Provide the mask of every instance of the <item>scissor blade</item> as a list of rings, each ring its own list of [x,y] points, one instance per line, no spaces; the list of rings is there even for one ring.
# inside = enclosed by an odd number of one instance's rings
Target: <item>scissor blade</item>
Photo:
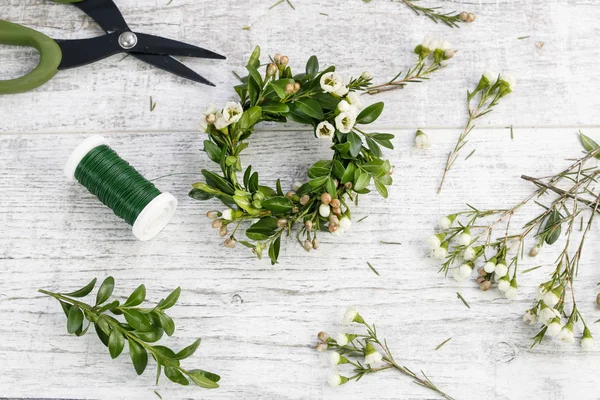
[[[149,64],[178,76],[191,80],[195,82],[205,84],[211,86],[215,86],[215,85],[197,73],[171,57],[162,55],[146,54],[134,52],[130,52],[129,54],[134,57]]]
[[[118,42],[119,33],[113,33],[94,38],[74,40],[56,40],[62,52],[62,59],[58,69],[61,70],[83,66],[103,59],[115,54],[124,52]]]
[[[138,39],[138,43],[134,51],[148,54],[163,55],[180,56],[200,58],[211,59],[217,59],[221,60],[226,59],[226,57],[206,49],[189,44],[166,38],[136,32]]]
[[[103,28],[103,30],[108,33],[116,31],[120,31],[129,30],[128,26],[116,4],[111,0],[84,0],[79,2],[71,3],[84,12]]]

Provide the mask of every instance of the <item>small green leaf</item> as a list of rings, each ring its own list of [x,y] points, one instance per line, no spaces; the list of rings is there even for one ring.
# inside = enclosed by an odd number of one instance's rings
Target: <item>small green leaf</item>
[[[59,301],[59,302],[61,306],[66,317],[68,317],[70,308],[71,308],[71,304],[69,304],[60,300]]]
[[[283,214],[287,213],[291,211],[294,205],[290,200],[285,197],[281,196],[277,196],[269,199],[264,200],[262,203],[262,207],[276,214]]]
[[[249,129],[259,122],[262,117],[262,108],[258,106],[254,106],[244,112],[239,122],[239,125],[241,129],[245,130]]]
[[[204,150],[212,161],[216,163],[220,162],[222,150],[221,149],[218,145],[214,143],[209,140],[206,140],[202,143],[204,143]]]
[[[341,183],[346,184],[344,183],[351,182],[353,180],[356,169],[356,167],[354,163],[350,162],[347,166],[343,175],[341,179]]]
[[[587,136],[580,132],[580,140],[584,148],[587,152],[590,152],[595,150],[600,147],[596,142]],[[596,154],[595,158],[600,159],[600,154]]]
[[[332,166],[332,170],[333,176],[339,179],[341,179],[345,173],[345,169],[342,163],[338,160],[334,160]]]
[[[76,291],[70,293],[62,294],[65,296],[75,297],[78,298],[87,296],[93,289],[95,286],[97,280],[95,277],[91,282],[82,288]]]
[[[179,298],[180,297],[181,289],[182,288],[178,287],[163,301],[162,300],[159,304],[159,308],[163,309],[164,310],[170,308],[175,305]]]
[[[261,104],[261,105],[263,112],[267,113],[278,114],[288,113],[289,111],[289,106],[286,104],[276,101],[269,100]]]
[[[193,355],[196,351],[200,345],[201,341],[199,337],[195,342],[178,352],[175,357],[179,360],[185,359]]]
[[[350,145],[350,151],[349,151],[352,157],[357,157],[360,153],[362,146],[362,141],[360,137],[354,132],[351,132],[347,134],[347,140]]]
[[[200,189],[192,189],[188,194],[189,197],[195,200],[201,201],[205,201],[214,198],[215,196],[214,194],[208,193]]]
[[[154,343],[160,340],[164,334],[164,330],[161,328],[154,328],[151,330],[146,332],[136,331],[133,333],[142,340],[147,343]]]
[[[114,289],[115,282],[113,277],[109,276],[104,280],[99,289],[97,294],[96,301],[96,306],[102,304],[110,298]]]
[[[139,311],[135,309],[130,309],[126,310],[123,310],[123,314],[127,323],[135,329],[135,330],[145,332],[150,331],[154,329],[147,317]]]
[[[314,56],[311,56],[307,62],[306,69],[305,68],[307,77],[308,76],[315,75],[318,73],[319,69],[319,64],[317,56],[313,55]]]
[[[326,184],[329,179],[330,179],[329,176],[324,176],[309,180],[308,185],[314,190],[321,188],[322,186]]]
[[[168,336],[172,336],[174,332],[175,328],[175,326],[174,322],[171,317],[163,313],[158,313],[158,317],[160,321],[161,325],[165,332]]]
[[[69,310],[69,313],[67,321],[67,329],[68,333],[73,334],[77,333],[78,331],[82,329],[83,319],[84,318],[82,310],[76,305],[72,305]]]
[[[124,347],[125,343],[125,338],[123,334],[117,329],[113,329],[109,337],[108,346],[109,352],[112,359],[117,358],[121,353]]]
[[[131,339],[128,340],[129,346],[129,350],[131,359],[135,369],[138,375],[141,375],[144,371],[147,365],[148,359],[148,355],[146,350],[142,346]]]
[[[222,177],[210,171],[204,169],[201,171],[204,176],[208,185],[218,189],[226,194],[233,195],[235,191],[233,185]]]
[[[101,341],[105,346],[108,346],[109,337],[103,330],[99,325],[97,322],[95,325],[94,323],[95,332],[96,330],[97,335]]]
[[[358,177],[354,183],[353,188],[356,191],[364,189],[368,186],[371,178],[367,173],[360,171]]]
[[[294,84],[296,80],[287,78],[284,78],[270,83],[270,85],[281,99],[285,98],[287,96],[286,91],[286,86],[289,84]]]
[[[554,244],[559,238],[561,234],[562,229],[561,224],[562,219],[560,213],[554,208],[547,220],[546,225],[544,230],[545,242],[549,245]]]
[[[281,236],[279,236],[276,240],[272,242],[269,248],[268,254],[271,261],[271,264],[274,265],[278,262],[278,260],[280,249]]]
[[[329,177],[326,184],[326,189],[329,194],[333,197],[337,197],[337,189],[333,178]]]
[[[216,383],[221,379],[218,375],[208,372],[201,370],[192,370],[188,371],[189,378],[197,385],[202,388],[211,389],[217,388],[220,386]]]
[[[139,305],[142,304],[146,297],[146,289],[144,285],[143,284],[136,288],[131,294],[123,305],[125,307],[134,307]]]
[[[309,116],[318,120],[322,120],[324,117],[323,110],[319,102],[313,99],[309,98],[305,98],[297,101],[294,103],[297,109],[301,112]]]
[[[367,136],[366,138],[366,142],[371,152],[372,152],[374,156],[379,158],[382,156],[382,152],[380,147],[379,146],[374,140]]]
[[[168,379],[175,383],[186,386],[190,384],[188,380],[178,369],[171,367],[169,367],[165,366],[164,370],[166,375]]]
[[[381,114],[384,108],[384,102],[378,102],[367,107],[358,115],[357,120],[357,124],[369,124],[377,120]]]
[[[380,182],[378,181],[380,180],[375,179],[374,182],[376,188],[379,193],[383,198],[387,198],[388,196],[388,191],[385,185]]]

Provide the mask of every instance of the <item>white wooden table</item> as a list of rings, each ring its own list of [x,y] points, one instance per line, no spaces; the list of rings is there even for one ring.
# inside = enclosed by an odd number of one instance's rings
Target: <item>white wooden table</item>
[[[269,11],[274,0],[227,1],[165,0],[117,0],[133,29],[199,44],[228,55],[227,62],[185,60],[187,64],[218,84],[217,89],[196,85],[120,56],[59,74],[51,83],[31,93],[0,98],[0,397],[70,399],[154,399],[156,389],[164,399],[430,399],[436,397],[389,370],[337,389],[327,387],[328,361],[314,350],[318,330],[337,333],[345,306],[353,304],[380,329],[403,364],[424,371],[442,388],[459,399],[600,399],[598,368],[600,353],[549,341],[529,351],[534,329],[523,325],[520,317],[531,304],[535,284],[543,278],[543,269],[521,277],[519,298],[511,303],[494,290],[483,294],[472,282],[459,284],[438,274],[436,262],[428,258],[421,240],[431,232],[439,216],[462,209],[465,202],[484,207],[504,207],[517,202],[533,189],[518,177],[523,173],[539,177],[556,172],[579,154],[578,129],[600,140],[600,69],[597,64],[600,8],[596,0],[534,0],[426,1],[478,13],[477,22],[453,30],[415,16],[405,6],[385,0],[295,1],[296,11],[283,4]],[[62,165],[77,143],[94,132],[107,136],[116,150],[149,178],[171,173],[192,172],[214,167],[200,148],[203,138],[195,130],[201,106],[234,98],[232,69],[240,72],[254,44],[262,44],[264,53],[284,52],[299,69],[312,53],[354,76],[368,69],[382,82],[414,62],[412,48],[428,33],[450,40],[460,51],[448,67],[427,83],[379,96],[387,108],[375,129],[397,134],[395,151],[386,152],[397,168],[389,200],[367,195],[353,215],[370,216],[342,238],[326,237],[320,251],[306,254],[293,240],[286,241],[277,267],[255,259],[243,249],[226,250],[203,215],[217,203],[200,203],[185,197],[195,176],[178,175],[158,181],[160,188],[176,195],[181,203],[173,222],[153,242],[136,242],[128,227],[80,186],[63,180]],[[210,392],[165,381],[157,388],[151,371],[138,378],[126,355],[113,362],[93,332],[79,339],[66,333],[64,315],[55,301],[37,293],[38,288],[69,290],[112,274],[117,280],[116,294],[125,295],[144,282],[150,299],[157,300],[181,284],[181,303],[171,311],[178,327],[175,337],[163,342],[177,349],[202,336],[202,347],[185,365],[207,369],[222,375],[222,388]],[[307,166],[330,153],[308,130],[290,126],[266,126],[256,131],[244,162],[256,166],[270,184],[280,175],[286,186],[303,177]],[[487,63],[518,76],[518,88],[475,131],[464,155],[477,147],[474,157],[456,164],[440,197],[435,194],[445,158],[465,122],[465,91],[473,87]],[[80,38],[101,34],[100,28],[75,8],[39,0],[3,0],[2,18],[36,28],[55,38]],[[592,322],[600,317],[594,305],[600,247],[589,243],[577,285],[582,310]],[[3,47],[0,76],[7,79],[24,73],[36,63],[32,51]],[[413,147],[413,135],[418,126],[430,136],[434,146],[426,152]],[[555,253],[544,252],[535,263],[552,263]],[[459,291],[472,306],[468,310],[455,295]],[[524,222],[535,213],[530,207],[517,221]],[[367,260],[382,274],[378,277],[368,269]],[[452,340],[436,352],[434,347],[451,336]],[[153,113],[149,108],[149,96],[158,103]]]

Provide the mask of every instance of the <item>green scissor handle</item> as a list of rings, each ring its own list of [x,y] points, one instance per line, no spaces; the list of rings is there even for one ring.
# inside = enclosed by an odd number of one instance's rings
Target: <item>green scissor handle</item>
[[[62,59],[62,52],[58,44],[52,39],[43,34],[29,28],[0,19],[0,44],[22,46],[35,48],[40,54],[40,61],[37,67],[27,75],[11,80],[0,80],[0,94],[12,94],[26,92],[41,86],[50,80],[57,72]]]

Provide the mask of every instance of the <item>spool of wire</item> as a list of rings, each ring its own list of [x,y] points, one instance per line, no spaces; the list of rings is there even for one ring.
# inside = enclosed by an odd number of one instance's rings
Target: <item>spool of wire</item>
[[[145,178],[110,148],[109,143],[104,137],[95,135],[82,142],[74,151],[69,158],[65,166],[65,175],[72,181],[77,181],[85,187],[118,216],[132,226],[133,234],[140,240],[144,241],[152,239],[166,226],[172,217],[177,206],[177,199],[169,193],[162,193],[149,181]]]

